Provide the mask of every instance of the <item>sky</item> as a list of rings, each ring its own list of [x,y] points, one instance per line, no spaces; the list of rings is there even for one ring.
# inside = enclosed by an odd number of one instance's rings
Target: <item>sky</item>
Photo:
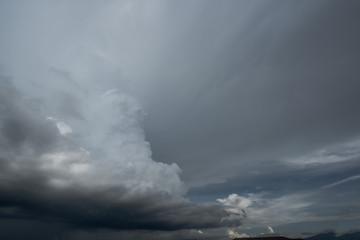
[[[221,240],[239,237],[280,234],[290,237],[303,237],[329,230],[343,233],[360,229],[360,80],[360,3],[356,0],[339,1],[231,0],[166,1],[158,0],[116,1],[2,0],[0,5],[0,236],[5,239],[75,240],[92,239],[206,239]]]

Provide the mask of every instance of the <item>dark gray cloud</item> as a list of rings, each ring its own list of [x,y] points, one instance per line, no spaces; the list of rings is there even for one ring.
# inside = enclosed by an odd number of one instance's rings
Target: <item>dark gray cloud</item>
[[[210,228],[228,226],[236,226],[240,225],[240,221],[221,220],[231,215],[219,206],[213,205],[206,206],[202,205],[198,205],[188,202],[175,202],[170,198],[155,196],[147,196],[118,201],[114,201],[114,193],[120,199],[124,189],[107,189],[100,192],[79,192],[79,189],[63,190],[63,191],[48,189],[40,186],[32,179],[25,179],[28,181],[33,180],[28,185],[38,190],[33,191],[19,187],[13,184],[11,190],[1,189],[1,218],[14,218],[47,221],[52,221],[69,224],[82,229],[92,228],[99,229],[99,228],[124,230],[135,229],[160,230],[171,230],[201,228]],[[39,189],[45,193],[39,194]]]
[[[56,239],[73,240],[100,239],[108,240],[125,239],[154,240],[158,239],[161,240],[175,240],[198,239],[217,240],[224,239],[224,236],[210,236],[207,234],[197,230],[190,230],[166,231],[132,230],[124,230],[120,231],[105,229],[75,229],[67,225],[51,222],[44,222],[24,220],[12,219],[11,220],[7,219],[7,220],[0,221],[3,227],[0,230],[1,237],[5,237],[8,239],[21,240],[30,236],[35,237],[40,240]]]

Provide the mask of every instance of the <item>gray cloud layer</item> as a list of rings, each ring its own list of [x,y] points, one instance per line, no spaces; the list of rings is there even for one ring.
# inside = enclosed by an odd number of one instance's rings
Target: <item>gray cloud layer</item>
[[[162,93],[176,92],[175,97],[169,98],[164,110],[150,116],[147,122],[150,140],[155,154],[161,159],[174,159],[184,171],[184,178],[193,179],[197,183],[207,179],[215,181],[236,175],[239,171],[246,172],[257,169],[259,165],[273,162],[280,158],[292,158],[334,143],[338,143],[358,135],[359,110],[358,79],[360,74],[358,68],[359,34],[356,30],[358,21],[357,2],[349,1],[345,4],[333,1],[327,2],[292,2],[276,1],[269,3],[255,3],[234,3],[222,4],[215,2],[203,11],[199,7],[195,23],[197,29],[188,34],[188,28],[176,27],[180,37],[174,40],[176,45],[185,46],[180,55],[171,55],[166,59],[178,67],[174,70],[163,70],[172,76],[180,76],[179,85],[163,89]],[[158,119],[174,119],[168,121]],[[190,70],[195,69],[196,75]],[[161,132],[163,137],[157,137]]]

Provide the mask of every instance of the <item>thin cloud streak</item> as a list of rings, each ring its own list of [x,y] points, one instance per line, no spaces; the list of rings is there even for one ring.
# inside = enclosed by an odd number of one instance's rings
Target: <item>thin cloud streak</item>
[[[342,184],[346,183],[350,181],[354,181],[358,179],[360,179],[360,175],[354,175],[356,176],[349,177],[340,181],[327,185],[323,186],[323,188],[330,188],[335,187]]]

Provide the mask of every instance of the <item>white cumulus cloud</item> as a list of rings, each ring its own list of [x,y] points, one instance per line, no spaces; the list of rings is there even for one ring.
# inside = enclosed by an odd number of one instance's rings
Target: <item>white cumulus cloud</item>
[[[227,232],[227,234],[230,239],[239,238],[246,238],[251,237],[247,234],[243,233],[239,233],[233,229],[228,229]]]

